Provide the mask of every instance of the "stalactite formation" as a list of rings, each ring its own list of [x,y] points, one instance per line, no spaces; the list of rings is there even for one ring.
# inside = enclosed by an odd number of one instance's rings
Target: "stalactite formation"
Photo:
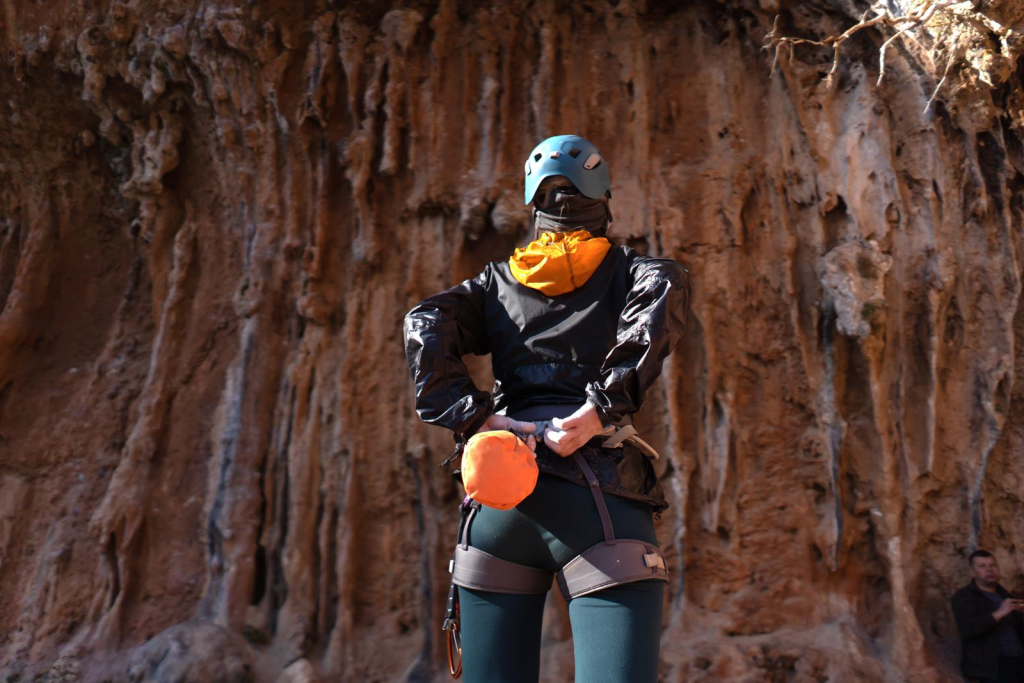
[[[524,154],[547,135],[576,131],[596,142],[611,164],[616,240],[686,263],[696,285],[691,324],[637,422],[664,456],[657,465],[672,503],[658,530],[671,566],[661,664],[665,681],[955,681],[956,635],[946,598],[966,579],[965,555],[979,544],[995,551],[1009,584],[1024,589],[1024,314],[1020,299],[1024,187],[1024,9],[1012,0],[968,2],[961,20],[939,11],[886,47],[885,76],[878,84],[879,50],[897,29],[869,26],[832,47],[805,43],[763,51],[769,32],[821,41],[862,20],[868,3],[760,0],[536,2],[207,2],[203,0],[54,0],[0,5],[0,630],[0,681],[443,681],[440,626],[460,488],[437,464],[450,452],[450,436],[416,420],[401,341],[401,316],[418,300],[477,273],[527,237],[528,212],[520,200]],[[564,603],[552,595],[546,616],[545,681],[572,680],[571,638]],[[481,383],[489,382],[486,358],[471,364]]]

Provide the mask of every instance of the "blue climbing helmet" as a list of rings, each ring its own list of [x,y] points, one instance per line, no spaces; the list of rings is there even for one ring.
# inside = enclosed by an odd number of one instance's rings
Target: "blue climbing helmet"
[[[525,165],[525,204],[531,204],[539,186],[545,178],[553,176],[563,176],[569,179],[582,194],[593,199],[600,199],[606,195],[610,196],[610,178],[607,164],[600,152],[594,144],[579,136],[573,135],[559,135],[544,140],[530,154]]]

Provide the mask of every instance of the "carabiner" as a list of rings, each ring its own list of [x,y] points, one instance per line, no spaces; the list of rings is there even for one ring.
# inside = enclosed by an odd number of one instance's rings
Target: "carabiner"
[[[454,679],[458,679],[461,675],[462,671],[462,650],[458,624],[455,620],[447,621],[445,626],[446,638],[446,648],[450,674]],[[458,661],[456,666],[455,659],[456,651],[458,655]]]

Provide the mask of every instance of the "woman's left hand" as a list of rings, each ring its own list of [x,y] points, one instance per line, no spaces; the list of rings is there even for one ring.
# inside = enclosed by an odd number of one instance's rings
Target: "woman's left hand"
[[[474,434],[487,431],[500,430],[509,430],[523,434],[529,434],[524,438],[524,442],[535,454],[537,441],[535,437],[532,433],[537,429],[535,423],[515,420],[502,415],[491,414],[484,423]]]
[[[566,418],[556,418],[552,420],[553,429],[546,429],[544,436],[545,444],[553,451],[563,457],[569,456],[585,444],[592,438],[602,432],[604,428],[593,404],[588,403]]]

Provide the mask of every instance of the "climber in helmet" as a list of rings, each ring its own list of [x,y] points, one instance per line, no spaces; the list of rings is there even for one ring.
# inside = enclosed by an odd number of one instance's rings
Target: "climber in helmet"
[[[657,543],[653,517],[668,506],[651,462],[658,454],[640,438],[631,420],[685,328],[690,289],[687,271],[674,260],[648,257],[610,241],[610,179],[607,161],[593,143],[572,134],[545,139],[530,153],[525,166],[525,204],[532,204],[533,240],[506,260],[488,264],[481,274],[416,305],[405,318],[405,344],[416,395],[416,410],[423,421],[454,431],[463,482],[469,495],[463,503],[445,623],[451,675],[464,671],[468,682],[539,681],[541,626],[546,594],[555,581],[568,603],[576,662],[576,681],[635,682],[657,681],[663,590],[669,572]],[[491,353],[495,383],[492,393],[475,387],[461,357]]]

